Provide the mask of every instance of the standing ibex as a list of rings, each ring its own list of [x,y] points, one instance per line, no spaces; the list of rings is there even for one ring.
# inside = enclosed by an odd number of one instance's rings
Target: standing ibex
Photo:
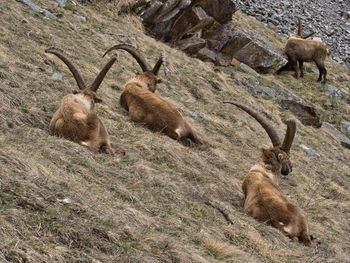
[[[130,53],[136,60],[141,67],[143,71],[142,73],[137,73],[136,76],[127,82],[120,98],[120,105],[129,112],[130,119],[136,122],[144,124],[153,131],[162,132],[176,140],[183,140],[188,138],[197,144],[202,144],[196,133],[191,127],[183,118],[173,105],[158,96],[155,92],[157,84],[161,82],[157,75],[163,61],[163,56],[159,58],[153,69],[150,66],[146,61],[142,54],[130,45],[120,44],[122,45],[116,45],[107,50],[103,56],[115,49],[122,49]]]
[[[63,61],[68,67],[72,73],[77,83],[80,90],[76,91],[64,97],[60,107],[54,114],[50,123],[50,134],[65,138],[86,146],[94,150],[114,155],[113,151],[111,148],[108,133],[102,122],[93,111],[96,103],[103,101],[97,97],[96,92],[105,76],[110,68],[116,60],[116,57],[111,58],[97,76],[90,88],[87,88],[78,68],[61,49],[52,47],[45,50],[46,53],[50,53],[55,55]]]
[[[303,37],[301,35],[301,22],[299,17],[298,19],[298,30],[297,35],[290,37],[287,41],[284,51],[288,58],[288,63],[277,71],[276,74],[279,74],[283,71],[289,69],[291,66],[295,72],[294,76],[298,79],[298,68],[297,63],[299,63],[300,77],[304,77],[303,66],[303,62],[310,62],[314,61],[319,71],[319,77],[317,81],[321,81],[323,74],[323,79],[322,83],[326,83],[326,79],[327,71],[325,68],[324,63],[326,56],[329,55],[329,48],[325,44],[320,41],[314,40],[307,40],[306,38],[310,37],[313,33]]]
[[[287,128],[286,135],[282,144],[277,132],[269,122],[260,114],[256,112],[249,107],[241,103],[234,101],[224,101],[224,103],[229,103],[235,105],[245,111],[257,120],[265,130],[272,141],[273,147],[269,148],[263,148],[261,157],[253,167],[243,181],[242,187],[245,197],[244,212],[258,220],[269,224],[275,227],[294,240],[298,239],[309,247],[312,243],[308,230],[307,223],[303,211],[286,197],[278,186],[278,182],[280,174],[287,175],[292,171],[292,166],[289,155],[296,130],[296,123],[292,118],[286,121]]]

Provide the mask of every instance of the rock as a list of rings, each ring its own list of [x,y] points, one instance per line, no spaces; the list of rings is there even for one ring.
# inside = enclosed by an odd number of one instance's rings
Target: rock
[[[287,62],[287,61],[269,41],[256,33],[245,29],[241,29],[231,25],[220,26],[212,31],[203,35],[203,38],[207,39],[211,49],[215,51],[223,54],[229,59],[235,58],[237,60],[244,63],[255,70],[261,73],[275,72],[279,68]]]
[[[230,57],[226,55],[221,53],[217,53],[216,58],[215,64],[219,66],[229,66],[231,62],[231,61]]]
[[[65,7],[67,0],[59,0],[57,6],[60,7]]]
[[[280,54],[274,50],[260,42],[252,41],[246,45],[236,53],[235,53],[233,57],[249,66],[254,69],[258,72],[263,73],[273,73],[279,68],[287,63],[287,60]]]
[[[317,109],[307,104],[304,100],[300,98],[290,91],[282,87],[278,83],[272,82],[269,86],[276,92],[276,100],[280,103],[283,108],[288,109],[305,125],[310,125],[318,128],[322,125],[320,113]]]
[[[342,121],[341,122],[341,128],[342,132],[343,132],[348,136],[350,136],[350,122]]]
[[[71,15],[74,16],[72,17],[76,19],[76,20],[81,22],[84,23],[86,22],[86,18],[83,16],[75,14]]]
[[[310,148],[303,144],[300,144],[299,147],[300,147],[305,151],[309,154],[308,155],[307,157],[310,159],[314,158],[312,157],[319,158],[320,158],[320,156],[314,149]]]
[[[62,74],[57,72],[53,72],[51,76],[51,79],[55,80],[62,81],[63,77],[63,75]]]
[[[175,44],[176,47],[181,50],[190,55],[192,55],[196,53],[205,46],[206,42],[205,40],[197,37],[190,37],[192,38],[188,38],[181,40],[177,41]]]
[[[193,34],[199,31],[204,29],[214,23],[214,19],[206,14],[204,10],[200,7],[193,7],[183,12],[183,13],[176,21],[172,27],[171,32],[169,36],[171,42],[177,41],[187,34]]]
[[[151,21],[154,21],[155,16],[157,12],[163,5],[163,3],[157,1],[151,5],[141,16],[142,19],[144,24],[149,24],[153,22]]]
[[[97,37],[101,39],[104,43],[108,43],[109,42],[108,38],[105,38],[107,37],[100,33],[95,33]]]
[[[335,128],[332,124],[325,122],[322,123],[322,128],[324,129],[330,134],[344,147],[350,149],[350,141],[345,135]]]
[[[197,58],[198,58],[204,61],[208,61],[215,62],[216,60],[216,53],[213,51],[205,47],[201,49],[197,52]]]
[[[286,99],[281,101],[282,105],[283,108],[288,109],[305,125],[309,125],[313,126],[317,128],[321,127],[322,124],[320,114],[318,110],[308,105],[294,100],[290,100]]]
[[[232,59],[230,64],[236,67],[240,67],[239,66],[241,62],[240,63],[237,59],[233,58]]]
[[[191,112],[191,116],[194,117],[199,117],[205,119],[210,119],[207,115],[203,113]]]
[[[325,85],[325,90],[324,92],[326,96],[331,97],[329,98],[339,99],[343,98],[343,95],[341,91],[336,87],[332,85],[328,84]]]
[[[197,5],[201,6],[206,12],[207,14],[211,16],[218,22],[222,24],[228,23],[232,20],[232,16],[235,11],[237,10],[235,4],[233,0],[201,0]]]
[[[61,15],[53,13],[33,3],[29,0],[17,0],[17,2],[20,2],[26,5],[31,9],[36,12],[38,12],[52,18],[57,18],[61,16]]]
[[[243,71],[252,75],[256,77],[258,77],[261,75],[258,73],[253,69],[247,65],[243,63],[240,63],[239,66],[239,68]]]

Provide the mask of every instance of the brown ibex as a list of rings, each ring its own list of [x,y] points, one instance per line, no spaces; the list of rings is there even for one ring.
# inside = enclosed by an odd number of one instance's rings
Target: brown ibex
[[[325,44],[320,41],[314,40],[307,40],[306,38],[310,37],[313,33],[303,37],[301,35],[301,22],[299,17],[298,20],[298,30],[297,35],[293,36],[288,39],[285,47],[284,52],[288,58],[288,63],[279,69],[275,74],[279,74],[283,71],[288,69],[292,67],[295,72],[294,76],[298,79],[298,67],[297,63],[299,63],[300,77],[304,77],[303,66],[303,62],[310,62],[314,61],[319,71],[319,77],[317,81],[321,81],[323,75],[323,79],[322,83],[326,83],[326,79],[327,71],[325,67],[324,63],[326,56],[330,53],[329,49]]]
[[[90,88],[87,88],[80,72],[76,66],[61,49],[51,47],[45,50],[46,53],[50,53],[55,55],[65,63],[72,73],[77,83],[79,90],[65,96],[59,108],[54,114],[49,127],[51,136],[53,135],[65,138],[86,146],[93,150],[113,155],[115,154],[111,148],[108,133],[102,122],[93,111],[96,103],[103,101],[97,97],[96,92],[108,71],[116,60],[116,57],[111,58],[96,77]]]
[[[150,129],[157,132],[162,132],[174,139],[185,142],[188,138],[195,143],[201,145],[202,143],[194,130],[184,119],[174,106],[154,93],[156,89],[157,84],[161,82],[160,78],[157,75],[163,61],[163,57],[162,55],[152,69],[140,52],[130,45],[121,44],[119,45],[115,45],[105,52],[104,56],[111,51],[117,49],[122,49],[130,53],[136,60],[141,67],[143,71],[142,73],[137,73],[135,77],[129,80],[126,84],[120,98],[120,105],[129,112],[129,116],[132,121],[144,124]]]
[[[265,130],[272,141],[273,147],[269,148],[263,148],[261,157],[257,162],[250,170],[243,182],[242,187],[245,197],[244,212],[249,215],[260,221],[265,222],[275,227],[292,239],[302,241],[304,245],[309,246],[313,243],[312,238],[309,234],[306,220],[302,210],[285,196],[278,185],[280,174],[287,175],[292,171],[292,166],[289,155],[290,149],[292,145],[296,130],[296,122],[292,119],[286,120],[287,129],[283,144],[281,141],[276,130],[263,116],[244,104],[234,101],[224,101],[224,103],[230,103],[240,108],[245,111],[257,120]]]

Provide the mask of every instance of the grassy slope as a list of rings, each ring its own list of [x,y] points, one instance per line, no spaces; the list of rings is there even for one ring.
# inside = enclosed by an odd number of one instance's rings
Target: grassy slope
[[[214,72],[211,66],[155,41],[144,34],[138,20],[132,17],[119,17],[113,12],[115,3],[86,6],[73,6],[70,2],[65,9],[55,9],[49,1],[34,1],[64,14],[63,19],[53,20],[29,11],[27,7],[13,0],[0,2],[0,241],[0,262],[9,262],[349,262],[350,238],[349,150],[343,148],[323,130],[304,126],[299,123],[296,144],[292,147],[293,174],[280,180],[281,189],[304,209],[308,217],[310,232],[323,241],[319,248],[306,248],[289,240],[276,230],[244,215],[242,211],[243,196],[241,190],[242,179],[260,155],[260,147],[270,144],[267,136],[253,119],[231,105],[222,105],[220,101],[232,97],[238,97],[269,114],[281,133],[285,131],[282,119],[292,114],[269,100],[253,99],[226,74]],[[104,101],[96,110],[110,132],[113,149],[124,149],[128,155],[113,158],[92,152],[74,143],[48,135],[48,125],[63,96],[76,87],[73,78],[65,66],[54,57],[43,52],[49,46],[59,46],[73,56],[87,80],[91,81],[105,62],[100,55],[120,37],[108,33],[135,34],[138,46],[153,63],[162,50],[166,51],[173,73],[166,78],[161,72],[165,84],[160,85],[158,93],[176,106],[199,132],[209,145],[207,149],[187,148],[163,135],[153,133],[141,126],[130,122],[126,112],[120,108],[118,100],[124,83],[140,68],[126,53],[120,51],[120,60],[110,71],[98,92]],[[339,118],[349,113],[349,105],[344,102],[330,101],[322,92],[323,86],[315,82],[316,73],[307,73],[305,79],[297,82],[289,73],[275,79],[272,75],[263,76],[263,82],[276,81],[290,88],[304,99],[322,109],[323,105],[329,105],[325,119],[337,124]],[[331,82],[348,89],[343,79],[350,80],[345,69],[328,61]],[[254,20],[237,13],[236,22],[251,27],[270,38],[275,35]],[[230,226],[217,210],[203,203],[207,199],[225,209],[234,223]],[[309,160],[297,143],[302,143],[316,150],[322,157]],[[48,74],[53,71],[64,73],[63,81],[52,80]],[[72,17],[73,13],[87,16],[87,23],[80,23]],[[211,119],[191,118],[192,111],[204,113]],[[104,43],[97,34],[103,33],[109,41]],[[214,81],[219,89],[212,87]]]

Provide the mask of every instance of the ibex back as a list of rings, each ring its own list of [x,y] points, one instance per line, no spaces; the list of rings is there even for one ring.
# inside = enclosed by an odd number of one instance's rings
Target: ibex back
[[[109,52],[115,49],[122,49],[128,52],[137,60],[143,71],[142,73],[137,73],[135,77],[128,81],[120,98],[120,105],[129,112],[130,119],[136,122],[144,124],[153,131],[162,132],[176,140],[186,141],[188,139],[197,144],[202,144],[196,133],[192,128],[183,118],[173,105],[163,99],[154,93],[157,85],[161,81],[157,75],[164,58],[162,55],[152,69],[144,58],[141,53],[131,46],[127,45],[116,45],[106,51],[105,55]]]
[[[297,35],[293,36],[288,39],[285,47],[284,52],[288,58],[288,63],[284,66],[279,69],[276,73],[279,74],[283,71],[288,69],[291,67],[295,72],[295,77],[298,78],[298,68],[297,63],[299,63],[300,77],[304,77],[303,66],[303,62],[314,62],[318,68],[319,72],[319,77],[317,81],[321,81],[323,75],[323,79],[322,83],[326,83],[326,79],[327,71],[325,67],[324,62],[326,58],[329,53],[329,48],[325,44],[320,41],[314,40],[307,40],[306,38],[312,35],[312,33],[307,36],[301,37],[301,22],[299,17],[298,19],[298,31]]]

